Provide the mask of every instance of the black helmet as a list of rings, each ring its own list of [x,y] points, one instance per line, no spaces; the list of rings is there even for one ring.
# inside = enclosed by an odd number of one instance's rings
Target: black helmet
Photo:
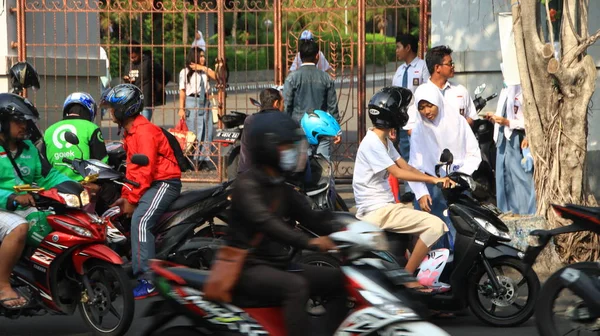
[[[280,166],[280,154],[278,146],[288,144],[297,144],[306,138],[298,123],[286,114],[278,111],[264,112],[254,115],[250,125],[250,134],[249,151],[251,155],[252,161],[255,164],[273,167],[281,171],[285,171]],[[289,170],[296,170],[299,168],[304,168],[302,164],[302,160],[298,160],[295,167]]]
[[[380,128],[402,128],[408,121],[409,117],[407,111],[409,105],[412,99],[412,93],[409,89],[393,86],[383,88],[372,97],[368,105],[368,110],[369,116],[374,126]]]
[[[27,122],[29,138],[33,143],[40,139],[42,135],[36,124],[39,118],[39,113],[35,106],[27,99],[15,94],[9,93],[0,93],[0,132],[4,132],[5,136],[10,136],[9,130],[10,130],[10,120]]]
[[[103,94],[99,105],[104,108],[113,108],[115,117],[119,121],[121,122],[130,117],[138,115],[144,108],[144,97],[142,91],[137,86],[130,84],[120,84],[102,93]]]
[[[36,89],[40,89],[40,82],[39,77],[37,72],[33,66],[27,62],[18,62],[11,67],[9,71],[9,75],[11,80],[11,85],[15,93],[20,93],[23,89],[27,89],[32,87]]]

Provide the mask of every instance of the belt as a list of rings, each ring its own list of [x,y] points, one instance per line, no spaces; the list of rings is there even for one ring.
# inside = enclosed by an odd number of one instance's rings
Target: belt
[[[191,94],[187,96],[189,97],[201,97],[205,96],[205,95],[198,93],[194,93],[196,94]]]

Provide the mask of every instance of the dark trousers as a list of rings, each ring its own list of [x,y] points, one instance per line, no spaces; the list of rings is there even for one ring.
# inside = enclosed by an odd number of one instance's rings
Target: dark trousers
[[[339,269],[318,266],[300,265],[299,270],[288,271],[265,265],[254,265],[246,268],[242,271],[236,290],[236,294],[240,294],[251,298],[261,299],[270,302],[279,300],[282,304],[286,327],[288,336],[302,336],[311,334],[307,329],[310,324],[306,309],[306,305],[311,294],[339,300],[345,297],[343,275]]]

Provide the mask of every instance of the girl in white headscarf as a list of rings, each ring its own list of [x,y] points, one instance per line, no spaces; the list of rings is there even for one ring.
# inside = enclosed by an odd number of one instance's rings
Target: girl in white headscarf
[[[481,156],[478,143],[465,118],[452,111],[445,111],[443,97],[438,87],[430,83],[426,83],[417,88],[414,101],[418,110],[417,121],[410,138],[411,147],[409,164],[419,170],[429,175],[436,176],[435,166],[439,161],[442,151],[447,148],[452,152],[454,159],[451,171],[458,171],[471,175],[479,166],[481,162]],[[440,240],[437,247],[452,248],[455,231],[448,217],[444,215],[444,210],[448,207],[440,189],[432,185],[416,182],[408,182],[416,197],[415,207],[424,211],[429,212],[444,220],[450,229],[448,241]]]
[[[206,51],[206,43],[203,37],[203,35],[201,31],[199,29],[195,34],[195,39],[192,44],[192,48],[194,47],[198,47]]]
[[[495,123],[494,136],[497,148],[496,163],[496,195],[498,208],[504,212],[512,212],[516,214],[534,214],[536,210],[536,202],[532,167],[522,164],[523,159],[527,160],[523,152],[528,151],[528,146],[524,140],[525,132],[524,118],[523,114],[521,84],[509,85],[502,90],[499,97],[496,113],[488,112],[487,119]]]

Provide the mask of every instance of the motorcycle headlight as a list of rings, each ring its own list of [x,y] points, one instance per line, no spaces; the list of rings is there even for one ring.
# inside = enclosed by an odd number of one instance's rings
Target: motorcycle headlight
[[[365,290],[361,290],[360,293],[363,298],[370,303],[375,307],[384,312],[388,314],[396,317],[400,317],[408,319],[418,319],[419,317],[413,310],[407,307],[403,306],[401,302],[398,301],[394,302],[382,297],[374,292]]]
[[[481,218],[474,218],[474,220],[485,230],[489,233],[499,238],[511,240],[511,237],[507,234],[509,233],[499,231],[493,224],[488,221]]]
[[[81,207],[81,203],[79,198],[77,195],[71,194],[62,193],[58,193],[65,201],[66,205],[70,207],[74,207],[77,208]]]
[[[85,206],[89,204],[90,202],[90,198],[89,194],[87,190],[84,190],[80,195],[81,202],[81,206]]]

